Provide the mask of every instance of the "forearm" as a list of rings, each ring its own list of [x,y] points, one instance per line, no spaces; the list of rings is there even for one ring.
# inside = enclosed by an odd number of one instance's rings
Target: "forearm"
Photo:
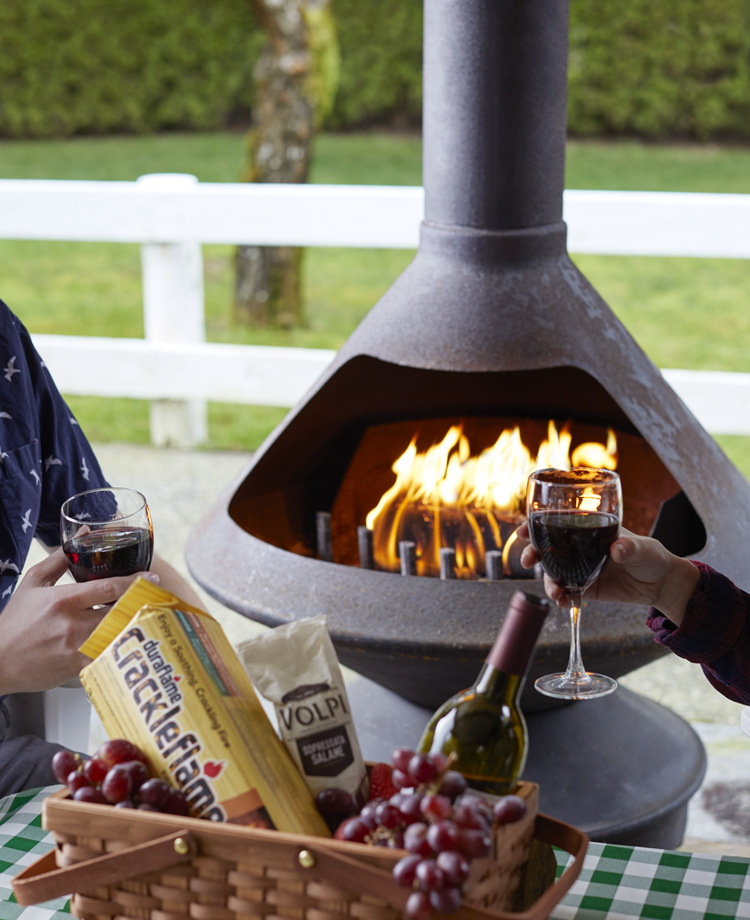
[[[656,641],[669,648],[679,656],[709,668],[723,683],[728,684],[747,698],[750,688],[750,596],[732,583],[729,579],[702,563],[697,563],[693,566],[700,577],[686,606],[682,622],[676,625],[663,610],[652,610],[648,623],[655,635]]]

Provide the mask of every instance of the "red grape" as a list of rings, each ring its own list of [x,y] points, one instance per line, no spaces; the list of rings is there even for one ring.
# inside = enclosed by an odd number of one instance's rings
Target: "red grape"
[[[409,920],[429,920],[431,913],[431,907],[429,895],[421,891],[414,891],[407,900],[405,908],[405,913]]]
[[[134,809],[135,807],[132,801],[128,799],[115,803],[115,808],[125,808]]]
[[[359,817],[354,817],[347,820],[342,827],[342,834],[341,839],[351,842],[363,843],[371,830]]]
[[[468,878],[470,869],[469,864],[462,854],[454,850],[439,853],[436,859],[436,863],[443,873],[448,884],[452,886],[460,887]]]
[[[401,859],[396,865],[393,870],[393,876],[399,885],[406,887],[412,887],[416,877],[416,869],[418,865],[422,860],[422,857],[417,854],[412,854]]]
[[[71,793],[75,794],[79,789],[90,786],[89,782],[79,770],[74,770],[67,778],[67,785]]]
[[[408,773],[394,768],[391,775],[391,783],[398,789],[412,788],[414,784]]]
[[[436,820],[445,819],[450,816],[452,809],[450,800],[444,796],[428,794],[424,796],[421,802],[421,812],[426,818]]]
[[[323,816],[338,816],[343,817],[354,814],[357,809],[353,798],[346,790],[338,788],[327,788],[318,792],[315,797],[315,803],[318,810]]]
[[[117,765],[119,769],[125,770],[130,776],[132,784],[132,792],[136,793],[140,788],[149,778],[148,770],[144,763],[138,760],[133,760]]]
[[[452,800],[454,800],[465,792],[467,785],[464,777],[460,772],[450,770],[445,773],[440,787],[438,791],[441,796],[445,796]]]
[[[359,816],[360,820],[370,829],[374,829],[377,825],[376,813],[381,801],[379,800],[374,800],[374,801],[367,803],[362,809]]]
[[[461,905],[461,893],[459,889],[454,887],[448,887],[440,891],[431,891],[429,895],[429,899],[431,906],[442,913],[450,914],[458,910]]]
[[[167,800],[172,789],[160,779],[149,779],[139,789],[138,796],[140,803],[153,806],[156,810],[160,810]]]
[[[137,806],[137,810],[142,810],[152,812],[158,812],[159,809],[150,804],[146,803],[142,803]]]
[[[408,825],[413,824],[422,820],[421,809],[421,798],[415,794],[414,795],[406,796],[404,801],[400,804],[399,808],[402,818],[404,824]]]
[[[135,760],[144,761],[144,756],[140,750],[134,744],[124,739],[111,739],[102,743],[94,756],[105,761],[110,767],[120,763]]]
[[[494,804],[493,809],[493,815],[496,822],[502,825],[516,822],[522,819],[525,815],[527,811],[527,806],[525,801],[517,795],[506,795]]]
[[[402,817],[399,808],[384,801],[376,808],[375,817],[378,825],[390,829],[394,829],[400,827],[402,823]]]
[[[415,754],[409,762],[408,774],[416,786],[422,784],[433,782],[438,777],[438,769],[434,762],[428,755],[420,754]]]
[[[82,772],[91,785],[97,785],[101,784],[106,776],[110,766],[103,760],[95,756],[85,762],[82,768]]]
[[[458,846],[459,838],[459,830],[453,822],[446,820],[441,820],[431,825],[427,833],[427,841],[435,852],[439,853],[444,851],[453,850]]]
[[[404,846],[409,852],[421,855],[426,857],[432,855],[432,850],[426,838],[428,827],[425,823],[416,823],[408,826],[404,834]]]
[[[164,813],[184,816],[188,814],[188,806],[184,793],[176,789],[171,789],[168,797],[161,809]]]
[[[85,786],[80,788],[74,793],[73,797],[75,801],[82,802],[100,804],[108,804],[101,791],[92,786]]]
[[[452,814],[452,819],[457,826],[461,828],[474,829],[484,829],[484,822],[471,808],[465,805],[454,807]]]
[[[409,764],[415,752],[413,750],[404,748],[397,748],[392,752],[391,761],[395,769],[400,771],[403,773],[408,773]]]
[[[79,754],[68,750],[60,750],[54,756],[52,760],[52,770],[55,777],[60,783],[66,784],[69,774],[77,770],[80,766],[81,762],[81,758]]]
[[[480,858],[489,854],[491,847],[491,840],[488,834],[481,830],[467,829],[460,829],[458,836],[458,842],[457,849],[469,859]]]
[[[463,794],[462,794],[456,804],[469,807],[474,809],[478,808],[483,809],[487,808],[487,804],[485,800],[475,793],[468,792]]]
[[[423,859],[416,868],[416,877],[420,890],[429,892],[442,890],[445,885],[445,878],[441,869],[439,869],[434,859]]]
[[[107,772],[101,787],[102,793],[108,802],[116,804],[130,798],[133,785],[131,775],[129,771],[124,769],[124,765],[116,765]]]

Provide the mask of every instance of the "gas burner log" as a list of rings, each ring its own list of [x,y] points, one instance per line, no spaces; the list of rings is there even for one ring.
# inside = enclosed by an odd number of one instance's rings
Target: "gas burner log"
[[[370,570],[374,569],[374,563],[372,533],[366,526],[362,525],[357,527],[357,536],[360,566],[361,568]]]
[[[487,579],[489,581],[501,581],[504,577],[502,558],[502,552],[497,550],[491,550],[486,553],[485,560]]]
[[[456,578],[456,554],[455,550],[449,547],[440,549],[440,578],[444,580]]]
[[[332,542],[331,527],[331,514],[327,512],[316,512],[316,534],[317,556],[320,561],[332,562],[334,558]]]
[[[416,576],[417,572],[416,545],[413,541],[400,541],[399,546],[400,570],[402,576]]]

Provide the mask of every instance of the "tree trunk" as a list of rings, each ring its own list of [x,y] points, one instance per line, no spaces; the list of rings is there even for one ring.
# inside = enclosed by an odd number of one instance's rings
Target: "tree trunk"
[[[247,137],[248,161],[245,180],[255,182],[307,182],[313,135],[325,112],[332,104],[338,79],[338,51],[329,0],[250,0],[267,36],[267,42],[256,65],[257,100],[253,115],[253,125]],[[287,328],[304,323],[304,316],[300,290],[302,250],[295,247],[239,246],[236,259],[235,322],[249,325]]]

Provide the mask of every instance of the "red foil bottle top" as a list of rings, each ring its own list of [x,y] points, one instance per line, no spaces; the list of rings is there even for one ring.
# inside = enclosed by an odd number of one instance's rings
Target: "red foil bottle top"
[[[539,635],[550,608],[549,601],[522,591],[516,591],[511,598],[505,620],[498,636],[487,658],[487,662],[498,670],[509,674],[524,675]]]

